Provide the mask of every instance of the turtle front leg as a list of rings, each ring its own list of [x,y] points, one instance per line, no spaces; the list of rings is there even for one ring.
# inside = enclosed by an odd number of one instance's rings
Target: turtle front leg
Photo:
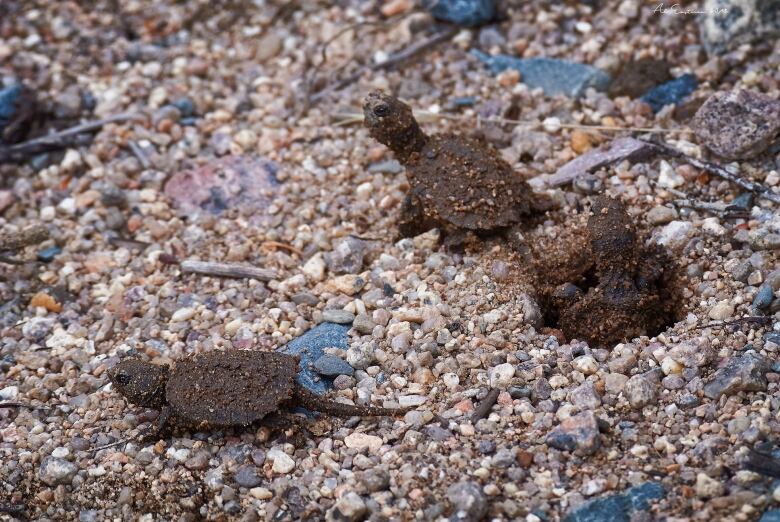
[[[142,443],[146,443],[158,440],[164,437],[160,436],[166,431],[169,426],[170,421],[172,417],[172,409],[168,406],[164,406],[161,410],[159,415],[154,425],[150,426],[138,437],[138,441]]]
[[[146,428],[145,430],[134,437],[130,437],[105,445],[93,448],[89,451],[93,453],[114,447],[126,444],[133,441],[143,444],[152,442],[161,439],[160,435],[165,431],[172,416],[172,412],[170,407],[166,406],[162,409],[155,424]]]
[[[306,440],[313,437],[313,433],[309,429],[309,424],[308,420],[298,415],[288,412],[278,412],[267,415],[260,422],[261,425],[267,427],[273,431],[282,431],[282,440],[289,440],[296,448],[305,446]]]

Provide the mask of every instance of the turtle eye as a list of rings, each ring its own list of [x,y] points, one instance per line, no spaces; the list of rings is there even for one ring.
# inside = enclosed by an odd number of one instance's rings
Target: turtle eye
[[[375,115],[379,117],[383,117],[387,115],[388,114],[390,110],[388,105],[384,103],[381,103],[373,108],[373,111]]]
[[[120,385],[125,385],[129,384],[131,380],[131,376],[127,373],[123,371],[121,371],[116,374],[115,378],[116,382]]]

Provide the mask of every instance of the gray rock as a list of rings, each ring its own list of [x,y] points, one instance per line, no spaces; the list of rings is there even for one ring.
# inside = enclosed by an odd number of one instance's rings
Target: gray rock
[[[95,510],[81,510],[78,517],[79,522],[95,522],[100,519],[98,519],[98,512]]]
[[[397,174],[403,171],[403,167],[398,161],[393,159],[394,160],[388,160],[372,164],[367,168],[370,173],[380,173]]]
[[[356,369],[365,369],[376,361],[373,350],[370,345],[366,344],[361,346],[352,346],[347,350],[346,359],[347,363]]]
[[[568,451],[573,452],[579,455],[590,455],[596,452],[600,448],[601,442],[599,432],[597,419],[593,412],[589,411],[585,411],[562,421],[560,425],[551,431],[546,438],[546,444],[551,447],[564,451]]]
[[[298,382],[308,389],[318,394],[324,394],[331,386],[329,379],[322,379],[314,369],[314,363],[325,354],[324,349],[329,348],[335,348],[348,349],[348,336],[349,326],[331,323],[321,323],[281,348],[280,351],[301,357],[300,367],[301,369],[298,375]]]
[[[678,214],[675,208],[664,206],[657,206],[647,212],[646,217],[649,224],[656,225],[664,225],[678,218]]]
[[[724,366],[717,370],[712,380],[704,386],[704,395],[711,399],[717,399],[724,394],[730,395],[740,391],[762,391],[767,389],[767,382],[766,375],[771,369],[769,363],[761,356],[752,352],[748,352],[743,355],[731,358]]]
[[[609,75],[601,70],[592,66],[560,59],[543,57],[521,58],[505,55],[492,56],[473,48],[471,53],[488,66],[492,74],[497,74],[507,69],[514,69],[520,72],[522,82],[532,89],[541,88],[547,96],[563,95],[574,98],[578,98],[585,94],[586,90],[591,87],[602,92],[609,87],[611,80]]]
[[[368,314],[358,314],[355,318],[353,322],[353,328],[362,334],[366,335],[370,335],[373,331],[376,324]]]
[[[332,273],[339,274],[356,274],[360,272],[363,266],[365,253],[367,246],[366,242],[357,238],[352,237],[348,237],[340,242],[333,251],[326,256],[326,262]]]
[[[516,448],[500,448],[491,459],[491,466],[495,468],[501,468],[505,469],[517,464],[517,452]]]
[[[449,487],[447,491],[447,496],[454,509],[454,511],[450,520],[463,521],[480,521],[487,513],[487,500],[479,484],[471,481],[461,481]]]
[[[773,36],[780,34],[780,0],[706,0],[702,8],[705,14],[700,15],[699,24],[701,39],[709,55],[718,55],[746,43],[756,42],[762,39],[769,39]]]
[[[291,296],[292,302],[299,305],[302,304],[313,306],[317,305],[319,303],[319,299],[313,294],[306,292],[300,292],[302,293],[297,293]]]
[[[235,481],[239,486],[247,488],[252,488],[261,484],[263,479],[258,473],[258,471],[256,467],[252,465],[245,465],[240,467],[239,467],[234,476]]]
[[[570,402],[582,410],[587,410],[594,409],[600,406],[602,402],[601,397],[596,390],[594,384],[590,381],[585,381],[571,392],[570,398]]]
[[[387,470],[381,469],[371,469],[364,472],[361,478],[361,481],[365,488],[371,493],[387,490],[390,486],[391,478],[390,474]]]
[[[437,425],[431,425],[424,428],[423,432],[430,438],[435,441],[440,442],[446,441],[452,437],[452,432]]]
[[[344,360],[334,355],[329,355],[327,354],[320,357],[314,362],[314,366],[318,373],[330,377],[334,377],[340,375],[345,375],[352,376],[355,370]]]
[[[652,403],[657,399],[658,393],[658,382],[654,375],[649,375],[654,372],[647,372],[649,373],[635,375],[630,378],[626,385],[625,392],[631,406],[638,409]]]
[[[731,271],[732,277],[737,281],[745,283],[750,275],[752,271],[752,267],[751,263],[747,260],[745,260],[736,265]]]
[[[346,310],[338,309],[327,309],[322,312],[323,321],[327,322],[339,324],[352,324],[355,318],[355,314]]]
[[[47,456],[42,460],[39,471],[39,476],[42,482],[53,487],[59,485],[69,485],[78,471],[78,467],[73,463],[58,457]]]
[[[540,307],[536,301],[529,295],[523,292],[517,299],[521,307],[524,323],[535,327],[536,328],[540,328],[543,324],[543,315]]]
[[[701,141],[712,151],[723,158],[731,160],[754,158],[770,146],[780,136],[780,101],[756,91],[743,89],[729,92],[716,92],[700,107],[692,121],[692,128]]]
[[[542,377],[535,381],[531,390],[531,395],[532,401],[537,402],[537,401],[549,399],[552,392],[552,388],[547,379]]]
[[[328,522],[352,522],[362,520],[367,510],[365,503],[361,497],[356,492],[348,492],[340,498],[326,514],[325,520]]]

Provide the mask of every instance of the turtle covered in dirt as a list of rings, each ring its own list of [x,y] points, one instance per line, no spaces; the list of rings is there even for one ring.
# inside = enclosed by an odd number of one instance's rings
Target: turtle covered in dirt
[[[486,232],[510,226],[535,213],[550,208],[547,198],[535,195],[528,184],[520,177],[493,147],[481,138],[450,134],[426,135],[420,128],[409,106],[394,97],[374,90],[364,100],[364,124],[375,139],[389,147],[404,166],[411,189],[404,203],[399,231],[405,236],[416,235],[436,226],[447,232],[462,231]]]
[[[125,359],[109,370],[109,378],[118,391],[131,403],[139,406],[161,410],[157,428],[158,433],[170,422],[194,426],[217,427],[246,426],[260,421],[269,416],[296,406],[340,417],[394,415],[408,410],[358,406],[339,403],[323,398],[307,390],[296,381],[299,359],[294,356],[277,352],[230,351],[198,354],[176,362],[172,367],[162,364],[155,364],[136,359]]]
[[[639,237],[633,222],[620,201],[604,196],[595,198],[587,225],[591,263],[585,266],[576,283],[568,282],[555,286],[549,298],[559,327],[570,338],[584,339],[596,344],[606,345],[644,335],[654,335],[675,321],[679,300],[673,279],[674,271],[666,253],[659,246],[645,246]]]

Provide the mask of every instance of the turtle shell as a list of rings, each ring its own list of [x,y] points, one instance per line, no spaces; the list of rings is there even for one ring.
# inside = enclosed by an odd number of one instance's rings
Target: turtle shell
[[[411,162],[407,169],[413,194],[422,201],[422,206],[428,215],[451,223],[457,227],[474,230],[488,230],[511,225],[532,212],[534,195],[530,187],[511,167],[492,146],[482,139],[447,134],[431,136],[424,147]]]
[[[290,355],[272,352],[232,351],[203,353],[178,361],[171,373],[166,388],[166,399],[176,417],[194,423],[205,422],[213,426],[233,426],[250,424],[277,410],[294,395],[298,365],[298,359]]]

